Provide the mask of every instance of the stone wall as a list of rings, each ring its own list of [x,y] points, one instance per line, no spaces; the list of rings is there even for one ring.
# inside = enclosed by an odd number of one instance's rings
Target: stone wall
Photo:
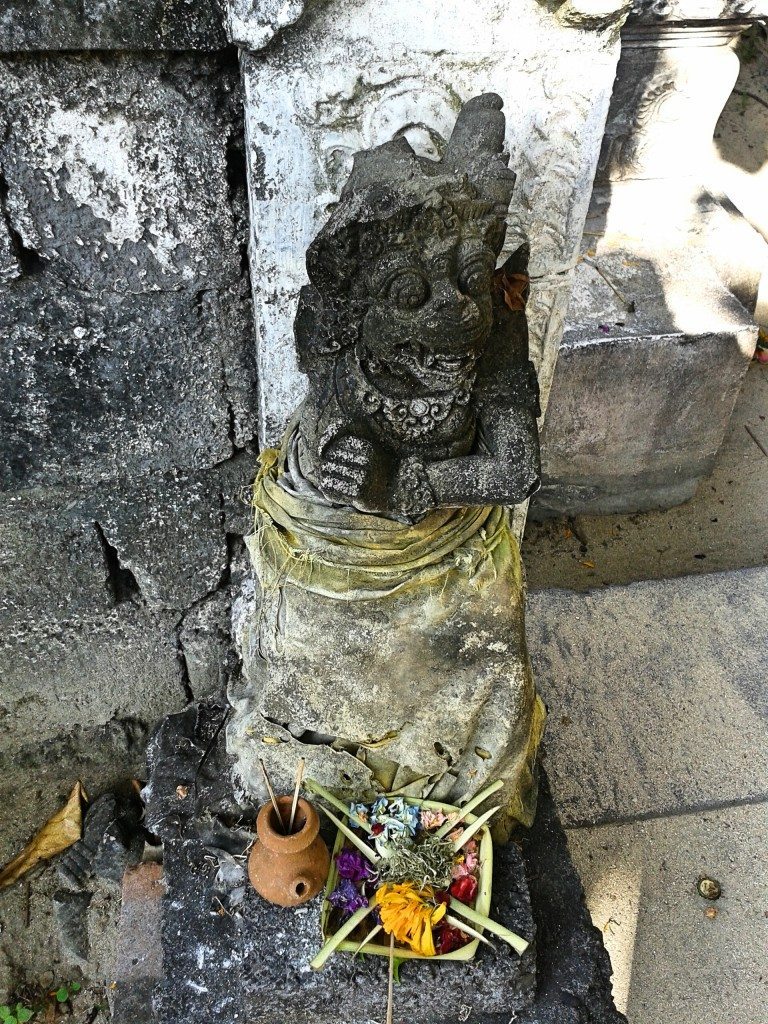
[[[221,14],[215,0],[126,0],[120,3],[10,0],[0,14],[0,625],[0,754],[74,730],[122,722],[134,730],[222,686],[228,669],[229,593],[249,515],[241,493],[253,473],[256,387],[246,248],[246,197],[241,94],[236,50],[227,49]]]
[[[141,729],[188,700],[219,690],[230,671],[230,601],[242,570],[242,537],[251,519],[242,494],[253,473],[258,440],[273,442],[304,388],[293,358],[291,330],[295,296],[304,279],[303,252],[337,195],[353,152],[403,132],[423,154],[438,154],[462,98],[487,88],[505,98],[512,165],[519,177],[510,218],[509,245],[527,237],[532,246],[531,338],[546,400],[555,365],[614,76],[627,0],[526,0],[508,8],[453,0],[385,7],[370,0],[316,4],[290,0],[7,0],[0,11],[0,737],[0,754],[68,733],[123,721]]]

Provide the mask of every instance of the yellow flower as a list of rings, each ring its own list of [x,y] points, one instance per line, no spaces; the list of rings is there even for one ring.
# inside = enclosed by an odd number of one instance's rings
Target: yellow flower
[[[396,884],[386,883],[377,890],[371,902],[373,906],[378,906],[382,925],[386,932],[393,935],[397,941],[407,945],[416,952],[424,956],[435,956],[435,950],[432,932],[433,926],[440,921],[446,912],[446,904],[434,904],[434,890],[429,887],[419,890],[411,883]]]

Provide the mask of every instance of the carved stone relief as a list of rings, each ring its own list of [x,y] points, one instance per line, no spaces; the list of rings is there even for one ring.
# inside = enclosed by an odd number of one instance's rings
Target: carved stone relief
[[[600,29],[608,27],[619,27],[625,19],[630,9],[632,0],[557,0],[553,3],[549,0],[541,0],[548,5],[554,7],[557,17],[563,24],[581,28]]]
[[[237,45],[255,52],[268,45],[279,32],[297,22],[303,14],[307,0],[226,0],[227,31],[230,39]]]
[[[652,29],[639,27],[637,38],[629,25],[626,31],[628,44],[623,50],[607,122],[596,178],[598,184],[632,179],[691,178],[699,179],[706,164],[717,118],[735,82],[738,71],[738,59],[726,44],[733,33],[725,24],[686,28],[683,35],[671,34],[669,26],[659,25]],[[690,39],[699,40],[702,45],[685,45]]]

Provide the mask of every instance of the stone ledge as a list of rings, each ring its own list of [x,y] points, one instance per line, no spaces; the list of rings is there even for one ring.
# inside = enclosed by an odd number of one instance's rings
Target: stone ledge
[[[532,519],[561,515],[628,513],[674,505],[690,498],[701,480],[711,471],[756,343],[757,329],[749,312],[726,286],[724,279],[747,301],[754,301],[755,284],[733,258],[734,267],[715,265],[717,235],[729,227],[732,252],[745,253],[751,245],[758,258],[768,254],[763,242],[741,218],[726,211],[701,190],[692,201],[689,186],[651,181],[624,181],[594,190],[581,261],[575,271],[572,295],[542,435],[542,488],[530,504]],[[658,211],[649,223],[646,210]]]
[[[737,21],[756,20],[768,15],[768,4],[763,0],[632,0],[631,12],[628,21],[628,25],[641,24],[660,25],[677,22],[692,23],[707,21]]]

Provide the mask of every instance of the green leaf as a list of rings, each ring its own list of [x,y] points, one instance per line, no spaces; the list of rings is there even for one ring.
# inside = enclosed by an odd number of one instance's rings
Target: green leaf
[[[529,942],[520,936],[470,907],[460,902],[451,896],[448,905],[455,915],[468,921],[480,928],[487,930],[501,938],[510,945],[522,956],[529,946]]]
[[[451,821],[450,817],[435,833],[436,838],[442,838],[450,832],[461,822],[465,819],[467,815],[504,785],[503,780],[498,780],[486,788],[461,808],[459,816]]]
[[[313,779],[305,779],[304,784],[305,788],[316,795],[322,796],[325,800],[350,819],[353,825],[361,828],[368,833],[371,834],[371,826],[366,822],[356,817],[354,821],[352,822],[350,805],[339,800],[330,792]]]
[[[32,1018],[33,1014],[31,1010],[27,1008],[22,1006],[17,1008],[16,1014],[19,1024],[25,1024]]]
[[[10,1006],[6,1005],[0,1005],[0,1019],[5,1019],[11,1015],[11,1011]]]
[[[406,958],[401,958],[393,957],[393,977],[394,983],[399,985],[401,983],[400,974],[400,968],[402,964],[406,961]]]
[[[375,867],[378,863],[380,858],[375,854],[373,850],[336,816],[321,804],[317,806],[336,826],[358,849]]]
[[[72,982],[69,986],[70,992],[75,993],[79,992],[81,988],[81,984],[77,982]]]
[[[66,986],[62,986],[56,990],[55,995],[56,1000],[61,1003],[66,1002],[69,997],[69,992]]]

